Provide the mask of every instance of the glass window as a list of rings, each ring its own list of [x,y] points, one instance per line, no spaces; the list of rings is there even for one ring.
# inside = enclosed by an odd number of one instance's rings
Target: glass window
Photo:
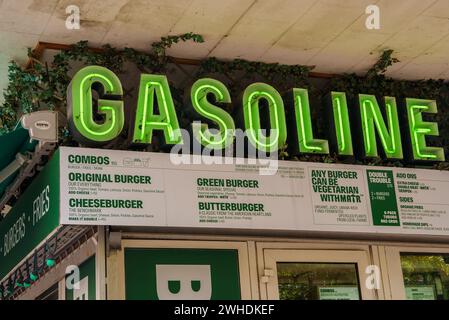
[[[280,300],[360,300],[360,294],[357,270],[357,265],[352,263],[290,263],[278,262],[277,266],[279,293]]]
[[[449,254],[419,254],[401,253],[401,263],[406,293],[406,298],[409,300],[449,300]]]

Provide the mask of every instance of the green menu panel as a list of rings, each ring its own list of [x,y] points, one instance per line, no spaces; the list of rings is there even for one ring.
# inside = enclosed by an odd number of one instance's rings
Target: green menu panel
[[[367,170],[367,174],[369,194],[373,219],[373,224],[376,226],[400,226],[400,222],[394,184],[394,176],[392,170]]]
[[[238,250],[214,249],[161,249],[127,248],[125,252],[125,275],[126,299],[135,300],[215,300],[222,299],[237,300],[241,298],[240,289],[240,281],[238,263]]]
[[[20,198],[0,224],[0,279],[4,278],[21,261],[29,254],[59,226],[59,152],[57,151],[43,169],[24,191]]]

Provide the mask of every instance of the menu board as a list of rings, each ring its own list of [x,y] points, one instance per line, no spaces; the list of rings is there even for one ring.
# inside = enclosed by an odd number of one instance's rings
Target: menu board
[[[318,292],[320,301],[321,300],[360,300],[359,291],[358,287],[332,286],[334,287],[318,287]]]
[[[62,224],[140,226],[275,230],[355,232],[371,233],[449,235],[449,196],[449,172],[433,170],[422,170],[299,162],[276,161],[277,168],[268,176],[254,159],[219,158],[199,156],[181,156],[171,154],[95,149],[60,147],[60,219]]]
[[[435,291],[433,286],[407,286],[405,287],[406,295],[406,299],[409,300],[436,300]]]

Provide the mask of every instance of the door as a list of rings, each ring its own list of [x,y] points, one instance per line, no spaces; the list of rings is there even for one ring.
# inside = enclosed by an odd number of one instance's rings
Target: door
[[[435,248],[405,247],[386,247],[385,252],[390,282],[391,294],[391,298],[397,300],[449,300],[449,249],[445,248]]]
[[[374,290],[371,290],[365,286],[365,281],[362,277],[369,266],[369,255],[366,251],[338,250],[306,250],[284,249],[264,249],[264,274],[262,278],[262,286],[266,286],[266,295],[268,299],[295,300],[352,300],[371,299],[375,298]]]

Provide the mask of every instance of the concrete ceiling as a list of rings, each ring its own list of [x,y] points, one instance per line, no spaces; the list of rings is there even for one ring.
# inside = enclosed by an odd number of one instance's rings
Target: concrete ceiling
[[[107,43],[120,47],[126,46],[144,49],[162,36],[187,32],[201,33],[206,41],[202,44],[179,44],[168,50],[169,55],[186,58],[203,58],[211,56],[222,58],[240,58],[290,64],[317,65],[315,71],[331,73],[355,72],[363,73],[377,60],[380,50],[393,48],[401,62],[394,65],[388,73],[391,77],[408,79],[435,78],[449,79],[449,0],[103,0],[0,0],[0,89],[5,86],[8,60],[14,59],[22,63],[26,62],[26,48],[35,46],[38,41],[54,42],[68,44],[87,39],[94,47]],[[368,30],[365,26],[365,8],[372,3],[380,6],[381,30]],[[77,5],[81,12],[81,30],[69,30],[65,28],[66,8],[70,5]]]

